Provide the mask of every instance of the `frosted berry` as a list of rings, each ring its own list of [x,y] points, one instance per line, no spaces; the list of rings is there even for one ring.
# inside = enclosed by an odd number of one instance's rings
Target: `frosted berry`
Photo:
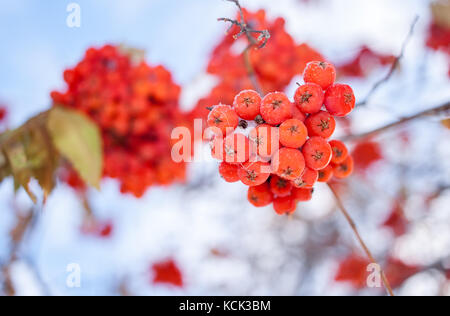
[[[343,117],[349,114],[355,107],[356,100],[352,89],[350,86],[343,84],[336,84],[330,87],[329,87],[325,94],[324,104],[329,113],[334,116]]]
[[[343,179],[348,177],[353,173],[354,167],[354,163],[353,158],[349,155],[345,160],[345,161],[340,164],[336,165],[334,165],[334,176],[339,179]]]
[[[304,113],[313,114],[319,112],[323,105],[324,97],[324,93],[322,87],[314,83],[306,83],[306,84],[298,87],[294,97],[295,103],[299,110]]]
[[[219,128],[223,136],[228,134],[236,129],[239,123],[239,118],[235,111],[231,107],[227,105],[216,105],[211,111],[208,116],[208,127],[214,127]]]
[[[235,97],[233,105],[236,112],[238,116],[246,120],[255,120],[256,116],[260,114],[260,108],[262,100],[260,96],[256,91],[250,90],[244,90]]]
[[[226,163],[227,162],[222,162],[219,167],[219,172],[223,179],[227,182],[231,183],[238,182],[240,179],[238,175],[238,169],[239,169],[238,165]]]
[[[335,82],[336,76],[336,71],[335,67],[331,64],[326,62],[315,61],[307,64],[306,68],[304,72],[304,81],[308,83],[313,83],[317,84],[322,87],[323,90],[325,90],[329,87]]]
[[[316,114],[311,115],[306,119],[305,124],[307,128],[310,137],[315,136],[319,136],[324,138],[328,138],[332,136],[335,130],[336,126],[336,122],[334,118],[329,113],[324,111],[321,111]]]
[[[311,200],[312,199],[313,189],[306,189],[298,188],[294,188],[292,191],[292,197],[298,202],[306,202]]]
[[[306,164],[309,168],[316,170],[320,170],[325,168],[330,163],[332,156],[332,150],[329,144],[324,138],[315,136],[309,139],[303,147],[303,153]]]
[[[290,148],[282,148],[273,156],[272,163],[272,168],[275,173],[279,176],[285,179],[290,180],[294,180],[301,176],[305,168],[305,160],[302,153],[299,150]]]
[[[271,125],[276,125],[280,124],[287,119],[292,118],[292,104],[288,98],[284,93],[280,92],[274,92],[266,95],[262,101],[261,106],[261,114],[264,121]]]
[[[326,183],[330,181],[332,179],[334,172],[333,166],[332,165],[328,165],[327,167],[319,171],[319,175],[318,182]]]
[[[290,214],[296,211],[297,204],[295,200],[292,196],[287,196],[285,197],[278,197],[274,199],[273,204],[275,212],[280,215]]]
[[[253,205],[256,207],[263,207],[271,204],[273,200],[273,195],[270,188],[268,183],[266,182],[258,186],[255,186],[249,187],[248,192],[248,201]]]
[[[287,196],[291,194],[292,186],[292,185],[291,181],[282,178],[275,175],[273,176],[272,176],[270,180],[270,184],[271,190],[274,195],[278,197],[282,197]]]
[[[314,185],[318,180],[319,176],[319,172],[310,168],[306,167],[304,172],[302,176],[294,180],[293,179],[293,184],[296,188],[311,189],[312,189]]]
[[[267,181],[270,175],[270,164],[262,162],[248,162],[243,164],[241,168],[239,169],[238,174],[240,179],[245,185],[252,186],[257,186],[262,184]]]
[[[265,158],[270,158],[279,148],[279,129],[270,125],[266,124],[261,124],[252,130],[249,134],[249,139],[252,144],[252,148],[256,150],[257,154]]]
[[[250,158],[250,154],[251,150],[250,143],[248,139],[245,135],[238,133],[227,136],[224,140],[219,136],[214,139],[212,145],[212,156],[217,159],[231,164],[237,164],[247,162]]]
[[[347,157],[349,153],[347,148],[345,144],[342,142],[338,140],[333,140],[328,143],[331,145],[333,153],[331,162],[334,164],[339,164],[343,162]]]
[[[287,120],[280,125],[279,130],[280,138],[280,142],[283,146],[293,148],[299,148],[304,145],[308,136],[308,132],[306,127],[303,122],[296,119]]]

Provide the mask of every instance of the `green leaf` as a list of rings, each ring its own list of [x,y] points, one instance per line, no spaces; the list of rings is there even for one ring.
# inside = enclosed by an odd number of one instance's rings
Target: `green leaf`
[[[84,115],[76,111],[61,106],[57,106],[50,110],[47,124],[47,128],[55,147],[65,159],[67,159],[85,182],[90,185],[99,188],[103,169],[103,156],[101,136],[97,125]]]

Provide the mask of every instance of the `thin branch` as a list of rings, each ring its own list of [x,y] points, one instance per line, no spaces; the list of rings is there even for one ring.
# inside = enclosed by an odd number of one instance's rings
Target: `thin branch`
[[[339,195],[333,186],[329,184],[329,187],[335,197],[337,205],[351,227],[358,241],[362,247],[364,251],[372,263],[376,264],[381,267],[377,262],[366,244],[362,238],[356,225],[354,221],[349,214],[344,205]],[[395,296],[388,280],[383,270],[380,271],[383,283],[386,289],[390,296]]]
[[[414,33],[415,27],[419,19],[419,16],[416,16],[411,24],[409,32],[402,45],[400,53],[396,58],[393,63],[387,75],[375,83],[364,100],[358,103],[357,102],[357,106],[367,105],[371,98],[377,91],[380,87],[389,81],[393,75],[395,71],[399,65],[401,60],[404,56],[406,48]]]
[[[418,119],[430,116],[435,116],[443,114],[445,115],[450,112],[450,102],[445,103],[445,104],[423,111],[414,115],[403,118],[397,121],[378,128],[374,130],[365,133],[354,135],[350,135],[343,138],[344,141],[350,141],[367,138],[381,133],[404,124]]]
[[[243,35],[245,35],[249,43],[243,53],[244,61],[247,73],[253,85],[258,92],[263,96],[263,91],[260,85],[258,80],[254,69],[252,64],[251,64],[249,52],[252,47],[255,47],[259,49],[264,48],[271,36],[269,30],[256,30],[251,27],[245,20],[243,9],[238,0],[226,0],[232,2],[237,6],[239,13],[240,17],[240,21],[227,18],[219,18],[218,21],[226,22],[231,24],[228,32],[233,26],[237,26],[240,30],[237,34],[233,35],[234,39],[237,39]],[[253,35],[255,34],[260,34],[257,40]]]

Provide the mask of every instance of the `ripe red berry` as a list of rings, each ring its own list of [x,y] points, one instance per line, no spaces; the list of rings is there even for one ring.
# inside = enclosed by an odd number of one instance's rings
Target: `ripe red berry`
[[[352,89],[350,86],[343,84],[335,84],[328,88],[325,94],[324,104],[329,113],[334,116],[343,117],[349,114],[355,107],[356,100]]]
[[[313,189],[306,189],[298,188],[294,188],[292,191],[292,197],[298,202],[306,202],[311,200],[312,199]]]
[[[290,118],[292,118],[292,104],[288,98],[284,93],[280,92],[274,92],[266,95],[262,101],[260,110],[262,118],[270,125],[277,125]]]
[[[294,180],[293,179],[293,184],[296,188],[311,189],[312,189],[314,185],[317,181],[319,176],[319,172],[310,168],[306,167],[304,172],[302,176]]]
[[[330,164],[325,168],[319,171],[319,175],[318,182],[326,183],[330,181],[332,179],[334,172],[333,166]]]
[[[238,173],[240,179],[245,185],[252,186],[257,186],[262,184],[267,181],[270,175],[270,164],[262,162],[248,162],[244,164],[239,168]]]
[[[328,143],[330,144],[332,148],[333,154],[331,162],[334,164],[339,164],[343,162],[347,158],[348,154],[348,150],[344,143],[338,140],[333,140]]]
[[[280,142],[283,146],[293,148],[299,148],[304,145],[308,136],[308,132],[306,126],[301,121],[294,119],[284,121],[280,126],[279,129]]]
[[[354,162],[352,156],[348,155],[344,162],[340,164],[336,165],[334,165],[334,176],[339,179],[343,179],[348,177],[353,173],[354,167]]]
[[[292,186],[292,185],[291,181],[282,178],[275,175],[273,176],[272,176],[270,180],[270,184],[271,190],[274,195],[278,197],[282,197],[287,196],[291,194]]]
[[[322,87],[323,90],[325,90],[329,87],[335,82],[336,76],[336,72],[335,68],[332,64],[325,62],[314,61],[307,64],[304,73],[304,81],[308,83],[313,83],[317,84]]]
[[[293,105],[292,110],[293,116],[292,114],[293,119],[295,119],[299,120],[303,122],[305,122],[306,118],[306,114],[300,111],[297,106]]]
[[[236,112],[238,116],[246,120],[255,120],[256,116],[260,114],[260,108],[262,100],[260,96],[256,91],[250,90],[244,90],[235,97],[233,105]]]
[[[307,128],[310,137],[315,136],[319,136],[325,138],[331,137],[335,130],[336,126],[336,121],[329,113],[324,111],[321,111],[316,114],[311,115],[306,119],[305,124]]]
[[[319,112],[323,105],[324,97],[324,93],[322,87],[314,83],[306,83],[306,84],[298,87],[295,94],[294,98],[296,106],[300,109],[301,112],[306,113],[313,114]]]
[[[231,164],[224,162],[222,162],[219,166],[219,172],[223,179],[227,182],[232,183],[237,182],[240,180],[238,174],[239,165]]]
[[[275,212],[280,215],[289,214],[295,212],[297,205],[296,201],[295,200],[292,196],[288,196],[284,197],[279,197],[274,199],[273,204]]]
[[[309,139],[303,147],[303,152],[304,158],[308,167],[315,170],[319,170],[323,169],[330,163],[332,156],[332,150],[329,144],[324,138],[315,136]]]
[[[270,188],[268,183],[266,182],[258,186],[255,186],[249,187],[248,192],[248,201],[253,205],[256,207],[263,207],[271,204],[273,200],[273,195]]]
[[[226,162],[230,164],[237,164],[247,162],[250,158],[251,150],[250,143],[248,139],[245,135],[238,133],[229,135],[224,139],[219,136],[214,139],[212,143],[212,156],[216,159]]]
[[[256,149],[257,154],[265,158],[270,158],[279,148],[279,128],[271,126],[267,124],[261,124],[252,130],[249,134],[249,139],[252,144],[253,149]]]
[[[239,118],[235,111],[231,107],[227,105],[216,105],[211,111],[208,116],[208,127],[214,127],[219,128],[223,136],[224,136],[234,131],[237,127],[239,123]]]
[[[299,150],[290,148],[282,148],[276,153],[275,153],[272,159],[272,170],[279,176],[285,179],[290,180],[294,180],[301,176],[305,168],[305,160],[302,153]]]

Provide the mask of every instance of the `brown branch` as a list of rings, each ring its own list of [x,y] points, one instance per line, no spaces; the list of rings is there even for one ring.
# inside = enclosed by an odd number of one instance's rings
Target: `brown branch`
[[[381,267],[377,262],[366,244],[362,238],[356,225],[354,221],[349,214],[344,205],[339,195],[333,186],[329,183],[329,188],[330,188],[336,200],[337,205],[340,210],[343,214],[349,224],[362,248],[372,263],[376,264]],[[380,271],[383,283],[386,289],[390,296],[395,296],[391,286],[383,270]]]
[[[399,126],[414,120],[430,116],[433,116],[450,113],[450,101],[439,106],[423,111],[414,115],[403,118],[395,122],[386,125],[365,133],[354,135],[350,135],[343,138],[344,141],[351,141],[370,137]]]
[[[248,76],[257,92],[263,95],[263,91],[260,85],[253,66],[250,60],[250,49],[253,47],[260,49],[265,47],[267,43],[271,36],[269,30],[256,30],[251,27],[245,20],[244,13],[242,8],[238,0],[226,0],[234,3],[237,7],[239,12],[240,17],[240,21],[227,18],[219,18],[218,21],[226,22],[231,24],[230,29],[229,27],[228,32],[233,26],[237,26],[240,30],[237,34],[233,35],[234,39],[237,39],[243,35],[245,35],[249,43],[249,44],[244,51],[243,54],[244,61]],[[258,39],[255,39],[254,34],[259,34]],[[263,42],[260,44],[258,43]]]
[[[395,59],[389,71],[385,77],[376,82],[367,95],[365,99],[356,105],[359,106],[367,105],[371,98],[381,86],[388,82],[391,78],[398,67],[402,58],[404,57],[405,51],[408,44],[414,33],[415,27],[419,19],[419,16],[416,16],[411,24],[409,32],[402,45],[400,53]]]

